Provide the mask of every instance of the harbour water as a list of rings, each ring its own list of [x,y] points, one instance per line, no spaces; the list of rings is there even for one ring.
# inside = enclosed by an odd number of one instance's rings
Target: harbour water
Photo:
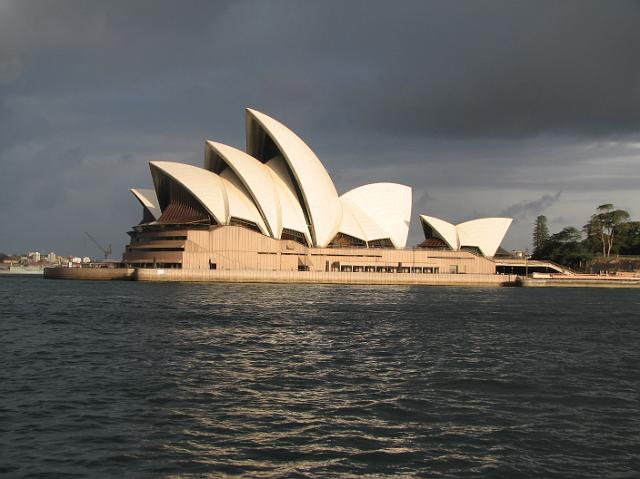
[[[376,477],[637,477],[640,473],[640,294],[637,290],[307,285],[50,281],[34,277],[0,276],[0,477],[195,477],[229,475],[256,477],[327,477],[365,475]]]

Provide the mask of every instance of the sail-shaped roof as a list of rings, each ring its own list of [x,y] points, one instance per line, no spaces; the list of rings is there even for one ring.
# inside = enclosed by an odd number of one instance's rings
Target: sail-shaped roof
[[[176,215],[188,211],[195,219],[209,214],[217,224],[228,225],[233,217],[237,220],[234,224],[244,224],[274,238],[286,238],[321,247],[328,246],[338,232],[366,242],[384,240],[399,248],[406,245],[412,203],[410,187],[392,183],[375,183],[356,188],[339,197],[330,176],[314,152],[293,132],[280,122],[256,110],[246,109],[247,152],[213,141],[205,142],[205,169],[186,164],[161,161],[149,162],[156,192],[133,189],[133,193],[154,218],[176,219]],[[171,209],[165,212],[170,203]]]
[[[277,191],[280,209],[282,230],[286,229],[302,233],[305,237],[309,245],[313,244],[312,240],[303,210],[295,194],[295,188],[290,179],[286,174],[286,165],[281,157],[270,160],[266,164],[267,167]]]
[[[512,218],[498,217],[492,217],[488,218],[482,218],[469,221],[456,225],[460,244],[460,247],[467,246],[471,246],[478,247],[483,254],[490,257],[494,256],[512,222]]]
[[[161,212],[156,195],[155,190],[151,189],[131,188],[130,190],[132,194],[136,197],[143,207],[150,213],[152,217],[156,220],[161,216]]]
[[[352,202],[345,198],[341,198],[342,208],[343,213],[342,217],[342,221],[338,231],[366,242],[376,240],[389,238],[390,234],[381,227],[371,218]]]
[[[162,161],[151,161],[150,165],[156,189],[156,194],[159,200],[159,205],[162,209],[165,206],[160,202],[165,193],[159,191],[161,182],[158,181],[158,173],[167,175],[175,181],[179,183],[194,196],[219,224],[228,224],[228,202],[226,192],[221,179],[218,175],[204,169],[190,165],[181,163]]]
[[[463,247],[471,247],[478,248],[483,255],[490,257],[494,256],[502,241],[512,221],[511,218],[498,217],[482,218],[469,221],[454,225],[444,220],[424,215],[419,215],[423,225],[427,225],[432,229],[433,235],[443,240],[452,250],[458,250]]]
[[[228,221],[230,222],[232,218],[244,220],[250,223],[254,223],[263,234],[269,235],[269,232],[261,215],[241,181],[232,170],[227,169],[220,174],[223,185],[226,191],[228,206]]]
[[[457,250],[460,248],[456,226],[444,220],[437,218],[424,215],[420,215],[421,221],[433,229],[433,234],[442,240],[453,250]]]
[[[357,206],[383,230],[387,233],[386,237],[390,238],[395,247],[400,248],[406,245],[411,214],[412,200],[411,188],[405,185],[393,183],[372,183],[354,189],[342,195],[340,199],[346,199]]]
[[[313,151],[294,133],[280,122],[256,110],[247,109],[247,153],[265,163],[273,158],[280,155],[284,158],[295,186],[295,190],[308,221],[310,233],[316,246],[326,246],[334,236],[341,221],[341,207],[335,187],[328,173]]]
[[[205,168],[215,173],[221,173],[227,167],[231,169],[241,181],[260,213],[271,236],[279,239],[282,231],[282,224],[278,192],[268,168],[264,164],[241,150],[217,142],[207,141],[205,149]]]

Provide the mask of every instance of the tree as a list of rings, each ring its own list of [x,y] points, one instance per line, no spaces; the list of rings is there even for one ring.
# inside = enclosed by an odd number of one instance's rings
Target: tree
[[[559,242],[563,244],[576,244],[580,242],[581,238],[581,234],[579,230],[575,227],[569,226],[557,233],[552,236],[552,239]]]
[[[534,227],[533,238],[533,244],[534,252],[539,250],[543,247],[545,242],[549,239],[549,232],[547,224],[547,218],[543,215],[539,215],[536,219]]]
[[[629,221],[620,225],[616,232],[616,246],[615,248],[619,254],[628,255],[640,255],[640,222],[636,221]]]
[[[563,230],[550,236],[539,249],[534,252],[533,259],[547,259],[569,267],[578,267],[586,262],[590,255],[582,247],[582,236],[580,231],[573,227],[565,227]]]
[[[597,207],[596,213],[592,215],[590,221],[585,225],[584,229],[588,237],[597,238],[602,248],[602,254],[605,259],[609,259],[614,243],[614,239],[618,230],[622,224],[629,219],[630,215],[626,210],[616,209],[613,204],[604,204]]]

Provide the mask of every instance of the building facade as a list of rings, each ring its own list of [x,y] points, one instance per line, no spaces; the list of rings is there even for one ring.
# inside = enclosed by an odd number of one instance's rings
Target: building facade
[[[262,113],[246,109],[246,152],[211,140],[205,143],[204,167],[161,161],[149,162],[154,189],[137,188],[130,190],[143,208],[143,220],[129,232],[131,240],[122,256],[125,264],[139,268],[176,268],[192,270],[371,272],[426,274],[453,273],[495,274],[495,265],[491,259],[510,223],[499,219],[481,220],[453,227],[454,237],[447,228],[433,228],[434,221],[423,221],[432,237],[441,241],[435,248],[425,244],[418,248],[406,249],[412,201],[411,187],[394,183],[377,183],[364,185],[339,195],[329,174],[312,150],[294,133],[281,123]]]

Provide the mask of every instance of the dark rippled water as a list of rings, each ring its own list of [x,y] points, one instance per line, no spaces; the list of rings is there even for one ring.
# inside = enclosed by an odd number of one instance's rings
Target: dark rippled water
[[[253,477],[325,477],[367,475],[374,477],[638,477],[640,473],[640,290],[502,289],[398,287],[185,284],[49,281],[38,278],[0,276],[0,474],[9,477],[193,477],[233,475]]]

